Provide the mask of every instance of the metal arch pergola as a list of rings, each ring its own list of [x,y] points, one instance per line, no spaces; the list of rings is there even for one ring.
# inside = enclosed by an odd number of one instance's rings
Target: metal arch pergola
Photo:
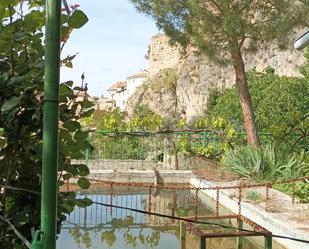
[[[46,28],[45,51],[44,97],[43,118],[43,148],[42,171],[42,185],[41,208],[41,231],[37,231],[31,246],[32,249],[56,249],[56,228],[57,206],[57,182],[58,160],[58,110],[59,90],[60,68],[60,28],[61,6],[61,0],[46,0]],[[295,48],[301,49],[309,44],[309,31],[296,40]]]

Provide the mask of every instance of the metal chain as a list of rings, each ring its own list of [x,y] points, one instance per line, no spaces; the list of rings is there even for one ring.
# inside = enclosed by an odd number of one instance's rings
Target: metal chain
[[[145,183],[123,182],[116,182],[104,180],[101,180],[93,178],[88,178],[89,181],[98,183],[109,184],[113,183],[113,185],[118,186],[130,186],[135,187],[150,188],[148,187],[170,190],[191,190],[195,191],[197,189],[196,187],[182,186],[173,186],[169,185],[159,184],[155,186],[153,183]],[[247,184],[232,186],[224,186],[202,187],[198,187],[199,190],[218,190],[237,189],[240,187],[244,189],[245,188],[252,188],[261,187],[272,186],[276,184],[282,184],[293,183],[302,181],[307,180],[309,180],[309,176],[308,176],[296,179],[292,179],[284,181],[272,182],[260,184]]]
[[[148,207],[148,212],[151,212],[152,208],[151,209],[152,204],[151,200],[152,202],[152,197],[151,199],[152,195],[152,188],[150,185],[149,189],[148,198],[148,204],[149,202]]]
[[[197,188],[196,187],[195,194],[195,220],[197,220],[198,212],[199,198],[199,190],[201,189]]]
[[[218,218],[219,214],[219,201],[220,193],[218,188],[216,191],[216,215]]]
[[[110,183],[110,206],[111,204],[110,211],[110,215],[112,215],[112,211],[113,199],[114,190],[113,189],[113,183]]]
[[[293,183],[292,184],[292,204],[295,204],[295,200],[296,188],[296,182],[295,182]]]
[[[242,188],[240,185],[238,188],[239,193],[238,196],[238,214],[241,215],[241,208],[242,194]]]
[[[266,193],[265,208],[266,212],[268,210],[269,198],[269,188],[271,188],[271,184],[269,182],[266,186]]]

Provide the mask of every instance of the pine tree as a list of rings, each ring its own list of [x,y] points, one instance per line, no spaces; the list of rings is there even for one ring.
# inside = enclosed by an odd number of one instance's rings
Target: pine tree
[[[173,43],[177,43],[185,47],[189,45],[197,48],[199,52],[216,62],[228,64],[232,65],[235,73],[236,84],[239,92],[241,105],[248,143],[254,146],[258,147],[260,144],[256,126],[255,119],[248,87],[243,56],[243,50],[248,50],[257,49],[259,45],[264,44],[269,41],[276,42],[282,47],[288,45],[288,37],[292,32],[294,28],[304,26],[307,16],[307,12],[309,4],[307,0],[298,1],[284,0],[131,0],[138,10],[152,17],[156,20],[157,26],[167,34]]]

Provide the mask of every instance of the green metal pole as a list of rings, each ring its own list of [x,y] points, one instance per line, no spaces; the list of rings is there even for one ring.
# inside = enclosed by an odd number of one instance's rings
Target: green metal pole
[[[203,144],[205,148],[207,144],[207,132],[205,129],[204,131]]]
[[[85,152],[85,163],[87,166],[88,168],[88,166],[89,162],[88,164],[89,156],[89,149],[87,148]]]
[[[184,222],[180,222],[180,233],[181,245],[181,249],[186,249],[186,224]]]
[[[200,249],[206,249],[206,238],[202,236],[201,238],[200,236]]]
[[[265,249],[272,249],[272,236],[265,236]]]
[[[237,247],[238,249],[242,249],[243,247],[243,236],[242,238],[241,236],[237,238]],[[243,221],[239,219],[238,220],[238,225],[239,229],[243,229]]]
[[[60,26],[61,4],[61,0],[46,0],[46,22],[45,51],[44,100],[43,117],[43,148],[42,171],[42,186],[41,209],[41,228],[44,238],[44,249],[56,249],[56,226],[57,204],[57,181],[58,159],[58,116],[59,112],[58,108],[59,94],[60,55]]]

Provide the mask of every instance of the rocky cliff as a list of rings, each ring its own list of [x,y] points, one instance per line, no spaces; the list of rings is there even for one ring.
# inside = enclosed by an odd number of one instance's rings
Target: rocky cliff
[[[127,110],[130,115],[137,104],[146,104],[154,111],[164,117],[181,113],[190,119],[201,114],[205,109],[208,97],[209,89],[215,87],[221,89],[231,87],[234,83],[235,79],[234,72],[231,66],[224,66],[215,64],[209,61],[206,57],[197,55],[194,51],[190,51],[183,55],[179,47],[170,45],[166,36],[162,35],[153,36],[150,46],[149,57],[149,73],[148,80],[140,87],[130,99],[127,105]],[[261,49],[256,53],[245,53],[244,58],[247,71],[254,68],[258,71],[262,71],[271,66],[279,76],[300,76],[299,67],[305,63],[305,59],[302,52],[292,50],[292,44],[290,50],[280,50],[273,45],[268,45],[266,49]]]

